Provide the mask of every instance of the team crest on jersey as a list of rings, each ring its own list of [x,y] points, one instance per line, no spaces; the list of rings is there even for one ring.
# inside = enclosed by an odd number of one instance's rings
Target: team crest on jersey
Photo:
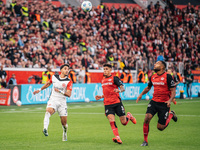
[[[63,82],[62,87],[65,87],[67,85],[64,83]]]
[[[164,80],[164,77],[162,77],[161,80]]]

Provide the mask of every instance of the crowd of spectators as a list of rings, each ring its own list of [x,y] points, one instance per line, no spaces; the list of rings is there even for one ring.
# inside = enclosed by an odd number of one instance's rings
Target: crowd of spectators
[[[120,69],[136,69],[136,61],[143,63],[142,69],[152,69],[153,65],[157,60],[163,59],[167,61],[185,62],[192,69],[197,68],[200,63],[200,8],[195,8],[189,4],[185,9],[178,9],[172,4],[163,9],[158,3],[156,5],[150,4],[146,10],[138,7],[129,7],[109,8],[105,6],[101,7],[94,7],[91,11],[86,13],[82,11],[80,7],[76,7],[62,5],[58,8],[54,6],[49,2],[43,2],[34,0],[27,2],[23,0],[13,0],[12,4],[16,3],[16,5],[12,5],[8,8],[5,4],[1,3],[0,10],[0,64],[5,67],[42,68],[46,67],[57,68],[64,63],[68,63],[75,68],[79,68],[84,67],[94,69],[101,69],[104,62],[111,61],[119,62]],[[23,8],[28,8],[28,15],[23,11],[27,11]]]

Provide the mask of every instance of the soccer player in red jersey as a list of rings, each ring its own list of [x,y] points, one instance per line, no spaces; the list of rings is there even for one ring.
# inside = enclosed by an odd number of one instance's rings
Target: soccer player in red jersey
[[[136,124],[136,120],[129,111],[126,116],[125,111],[125,110],[120,97],[119,93],[125,91],[125,89],[120,79],[116,76],[111,75],[112,67],[110,64],[104,64],[104,77],[102,80],[103,95],[102,96],[96,95],[95,99],[98,100],[102,98],[104,98],[105,114],[107,117],[110,123],[113,133],[115,137],[112,139],[114,143],[122,144],[115,121],[115,115],[116,113],[118,117],[119,116],[121,122],[124,126],[128,124],[129,120],[130,120],[135,124]]]
[[[148,146],[148,139],[147,141],[149,130],[149,124],[151,120],[156,113],[158,113],[158,117],[159,119],[157,124],[157,128],[161,131],[165,129],[168,125],[171,119],[172,119],[176,122],[177,121],[177,117],[174,111],[170,111],[170,105],[176,93],[175,83],[171,75],[165,72],[166,67],[166,63],[163,61],[159,61],[155,63],[154,68],[154,69],[156,73],[150,77],[148,85],[138,97],[136,101],[136,104],[143,97],[141,96],[145,94],[152,88],[150,87],[154,86],[154,90],[153,97],[149,104],[148,105],[144,121],[143,127],[144,141],[141,145],[142,146]]]

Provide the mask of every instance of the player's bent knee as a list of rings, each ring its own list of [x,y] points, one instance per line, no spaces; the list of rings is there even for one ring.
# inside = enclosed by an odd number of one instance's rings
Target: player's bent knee
[[[144,120],[144,123],[149,124],[149,123],[152,118],[153,117],[151,117],[147,115]]]
[[[126,125],[126,121],[121,121],[121,124],[125,126]]]
[[[47,107],[46,112],[48,112],[52,115],[53,115],[55,111],[54,110],[53,108],[48,108]]]
[[[158,130],[163,131],[165,129],[163,128],[157,127]]]
[[[165,125],[158,124],[157,127],[158,130],[163,131],[165,129]]]

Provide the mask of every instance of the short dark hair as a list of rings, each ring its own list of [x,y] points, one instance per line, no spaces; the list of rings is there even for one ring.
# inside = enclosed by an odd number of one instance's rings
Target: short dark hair
[[[69,67],[69,64],[65,64],[61,66],[60,69],[61,71],[62,69],[62,68],[66,66]]]
[[[107,63],[103,65],[103,67],[107,67],[112,68],[112,65],[108,63]]]
[[[167,66],[165,62],[163,61],[159,61],[164,65],[165,68],[165,70]]]

